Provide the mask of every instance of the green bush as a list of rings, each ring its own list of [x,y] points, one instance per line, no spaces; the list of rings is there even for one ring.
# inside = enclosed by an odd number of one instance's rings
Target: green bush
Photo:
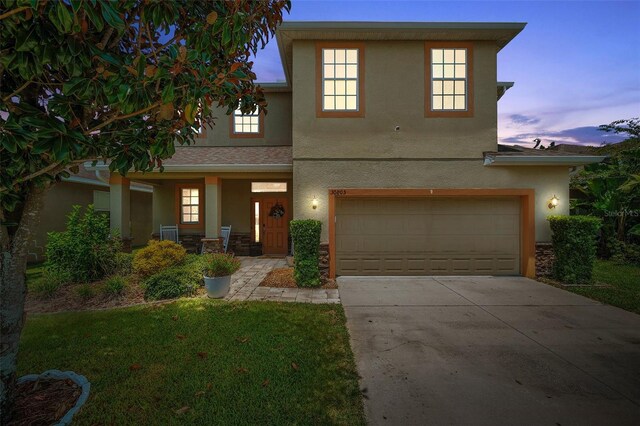
[[[205,255],[206,260],[206,264],[204,268],[204,275],[208,277],[220,277],[232,275],[240,269],[241,261],[230,254],[216,253],[217,254]]]
[[[124,276],[129,275],[133,272],[133,254],[121,252],[116,254],[112,270],[112,273]]]
[[[294,247],[294,279],[299,287],[316,287],[321,285],[320,274],[318,265],[319,259],[319,251],[321,227],[321,222],[316,220],[295,220],[290,222],[290,230]]]
[[[165,269],[179,264],[183,262],[186,255],[186,250],[181,245],[169,240],[160,241],[154,240],[150,240],[147,246],[136,252],[133,258],[133,271],[142,277],[147,277],[160,272]]]
[[[44,298],[51,298],[61,286],[71,282],[71,277],[69,273],[44,268],[42,276],[31,284],[29,290],[34,292],[38,296]]]
[[[46,265],[47,269],[70,274],[72,282],[88,282],[100,279],[110,272],[113,267],[116,255],[120,250],[121,246],[120,239],[116,236],[111,236],[108,219],[106,215],[94,211],[93,206],[89,205],[82,214],[82,206],[74,206],[67,220],[66,230],[62,232],[49,232],[46,250],[47,261]]]
[[[554,278],[566,283],[588,283],[592,281],[593,265],[596,258],[597,238],[602,221],[598,218],[587,216],[548,216],[552,232],[552,240],[555,258],[553,269]]]
[[[193,295],[202,282],[202,273],[206,260],[204,256],[192,255],[188,255],[185,259],[184,264],[168,268],[151,276],[142,283],[145,290],[145,300],[161,300]]]
[[[103,291],[106,295],[111,296],[119,296],[123,294],[126,287],[126,282],[123,276],[115,275],[106,280],[104,284]]]
[[[95,291],[91,284],[86,283],[79,285],[75,290],[77,295],[81,297],[83,299],[87,299],[91,298],[95,295]]]

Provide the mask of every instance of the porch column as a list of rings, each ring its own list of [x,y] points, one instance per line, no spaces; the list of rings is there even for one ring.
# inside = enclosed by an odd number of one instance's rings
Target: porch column
[[[124,251],[130,251],[131,240],[130,227],[130,180],[118,174],[112,174],[109,179],[110,189],[110,227],[112,232],[118,230],[122,239]]]
[[[219,177],[205,176],[205,215],[204,219],[205,223],[205,237],[203,240],[205,252],[222,252],[222,246],[220,237],[221,219],[221,180]]]

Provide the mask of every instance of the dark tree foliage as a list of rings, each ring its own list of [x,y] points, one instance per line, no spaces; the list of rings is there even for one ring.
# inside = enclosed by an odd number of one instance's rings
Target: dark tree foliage
[[[22,324],[25,290],[26,246],[37,224],[44,191],[53,183],[77,171],[77,165],[88,160],[109,161],[111,172],[146,171],[162,167],[162,160],[173,156],[175,144],[191,144],[199,127],[213,125],[212,106],[226,107],[227,112],[239,107],[246,113],[267,106],[262,90],[254,83],[251,56],[268,41],[290,7],[289,0],[0,0],[0,284],[2,345],[0,355],[0,416],[6,420],[15,381],[15,358]]]

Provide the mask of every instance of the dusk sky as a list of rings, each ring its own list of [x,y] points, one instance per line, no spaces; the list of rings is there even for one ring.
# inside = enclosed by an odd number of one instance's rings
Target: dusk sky
[[[474,22],[526,22],[527,26],[511,43],[498,54],[498,81],[515,81],[515,86],[507,92],[498,105],[499,142],[532,145],[533,138],[540,137],[545,145],[551,142],[599,145],[604,142],[613,142],[621,140],[598,130],[596,126],[620,119],[640,116],[640,1],[405,1],[401,0],[375,1],[368,0],[330,1],[293,0],[292,12],[284,20],[307,21],[451,21]],[[284,81],[284,76],[275,40],[272,40],[264,51],[258,53],[254,68],[260,82]]]

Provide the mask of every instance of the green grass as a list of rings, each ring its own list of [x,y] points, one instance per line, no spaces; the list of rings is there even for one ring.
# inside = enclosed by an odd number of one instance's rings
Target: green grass
[[[564,287],[575,293],[633,312],[640,314],[640,267],[628,264],[622,264],[610,261],[600,260],[596,260],[594,267],[594,279],[597,284],[606,284],[611,287],[586,286],[580,287]]]
[[[343,308],[338,305],[282,304],[263,302],[227,303],[202,299],[182,299],[169,304],[90,312],[35,315],[29,317],[22,338],[18,363],[19,375],[41,372],[48,369],[72,370],[87,377],[92,385],[90,399],[73,421],[77,424],[364,424],[363,409],[352,352],[349,345]],[[190,407],[184,414],[179,412],[182,407]]]

